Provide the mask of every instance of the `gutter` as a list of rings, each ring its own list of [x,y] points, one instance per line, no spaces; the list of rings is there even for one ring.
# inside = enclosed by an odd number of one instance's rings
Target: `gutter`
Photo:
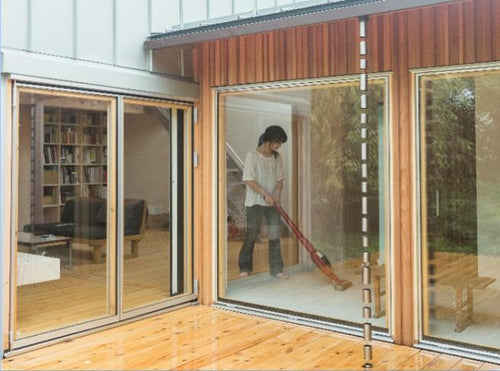
[[[146,49],[151,50],[184,45],[241,35],[278,30],[288,28],[363,16],[380,13],[391,12],[406,9],[433,5],[455,1],[453,0],[347,0],[340,2],[323,4],[269,14],[254,16],[242,19],[235,19],[215,24],[216,20],[209,20],[215,23],[158,34],[148,37],[144,44]]]

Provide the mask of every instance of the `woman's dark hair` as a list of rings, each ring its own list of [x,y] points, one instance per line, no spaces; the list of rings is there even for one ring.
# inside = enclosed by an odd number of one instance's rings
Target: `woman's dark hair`
[[[287,136],[283,128],[279,126],[275,125],[267,127],[265,131],[260,137],[259,140],[259,145],[260,145],[265,142],[276,142],[285,143],[287,140]]]

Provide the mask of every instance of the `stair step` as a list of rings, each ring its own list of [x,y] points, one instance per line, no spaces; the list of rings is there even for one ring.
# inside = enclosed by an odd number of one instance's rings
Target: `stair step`
[[[232,172],[232,173],[236,172],[240,172],[242,171],[238,168],[227,168],[227,170],[225,170],[229,173]]]

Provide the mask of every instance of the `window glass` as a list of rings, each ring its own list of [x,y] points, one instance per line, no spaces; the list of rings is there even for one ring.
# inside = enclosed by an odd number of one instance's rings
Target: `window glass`
[[[500,98],[500,72],[478,72],[474,73],[424,76],[420,80],[421,91],[420,116],[421,142],[420,152],[421,172],[422,254],[423,268],[422,274],[423,290],[423,335],[499,349],[500,334],[497,330],[500,325],[500,271],[499,267],[500,257],[500,169],[498,165],[500,152],[500,110],[497,103]]]
[[[162,301],[171,296],[171,285],[170,278],[172,209],[171,204],[172,124],[172,110],[164,107],[132,102],[126,102],[124,106],[124,182],[123,219],[124,232],[123,236],[124,246],[124,286],[123,305],[125,311]]]
[[[361,162],[359,88],[356,81],[312,86],[225,93],[219,95],[219,125],[225,139],[221,170],[225,175],[225,183],[220,185],[225,203],[221,218],[225,226],[220,252],[219,296],[224,299],[310,316],[358,323],[362,321],[360,271],[362,252],[361,215]],[[385,157],[386,137],[384,108],[385,102],[385,80],[373,80],[369,87],[369,167],[368,198],[370,242],[373,271],[375,326],[387,328],[387,248],[386,165]],[[310,254],[281,215],[263,196],[263,190],[279,201],[280,205],[307,240],[327,259],[337,278],[353,285],[337,285],[315,265]],[[287,139],[284,143],[282,132],[286,134]]]
[[[44,332],[115,314],[116,310],[112,264],[114,251],[109,249],[110,223],[108,189],[108,132],[111,101],[84,96],[68,96],[21,91],[19,98],[19,127],[17,227],[18,231],[16,261],[15,294],[15,340]]]

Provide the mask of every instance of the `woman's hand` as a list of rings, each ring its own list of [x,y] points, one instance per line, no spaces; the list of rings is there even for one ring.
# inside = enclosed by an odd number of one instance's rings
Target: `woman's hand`
[[[277,193],[274,197],[274,203],[276,204],[280,204],[280,195],[278,194]]]
[[[265,192],[263,196],[265,201],[270,205],[274,205],[272,204],[276,201],[275,200],[269,193]]]

